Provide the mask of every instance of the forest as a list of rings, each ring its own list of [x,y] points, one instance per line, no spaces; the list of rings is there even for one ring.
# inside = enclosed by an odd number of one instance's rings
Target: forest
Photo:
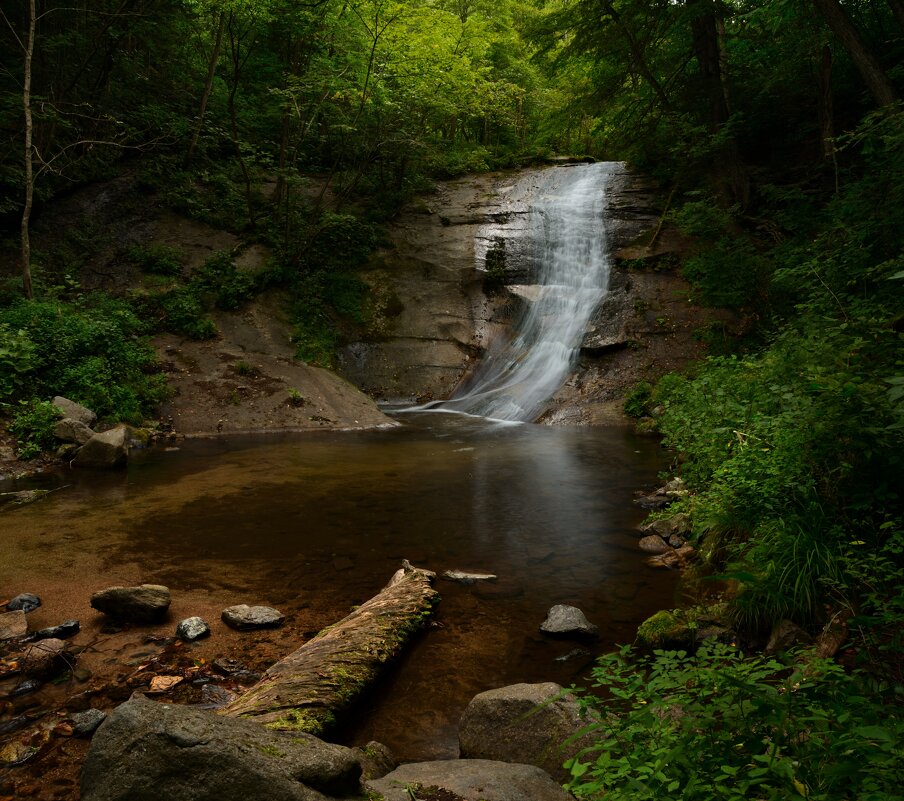
[[[573,764],[572,792],[585,797],[899,799],[904,778],[904,348],[904,5],[898,0],[266,0],[2,0],[0,85],[0,413],[26,459],[51,446],[52,393],[74,397],[111,421],[141,421],[166,394],[148,337],[164,330],[200,340],[215,335],[210,309],[236,309],[272,285],[288,290],[299,359],[329,367],[347,331],[367,327],[379,302],[357,275],[400,207],[441,180],[470,173],[533,165],[559,154],[626,161],[660,186],[664,219],[692,243],[681,262],[660,265],[687,277],[697,303],[733,310],[742,322],[740,336],[728,336],[716,326],[700,333],[711,355],[688,370],[633,389],[625,409],[661,435],[692,494],[668,511],[690,514],[693,541],[712,575],[731,588],[725,613],[751,654],[778,621],[789,620],[814,633],[839,620],[846,634],[838,659],[786,662],[732,651],[617,653],[600,662],[596,679],[614,693],[621,721],[593,753]],[[29,233],[47,210],[78,187],[125,177],[136,186],[135,204],[152,195],[172,209],[273,249],[268,268],[249,279],[228,259],[213,259],[189,278],[166,248],[132,248],[115,256],[120,263],[159,278],[156,290],[134,294],[79,283],[80,268],[105,245],[103,229],[69,232],[50,247],[34,247]],[[686,710],[666,727],[655,712],[672,703]]]

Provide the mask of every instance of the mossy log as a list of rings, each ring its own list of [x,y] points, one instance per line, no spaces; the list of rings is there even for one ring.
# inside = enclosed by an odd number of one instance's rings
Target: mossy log
[[[223,714],[256,720],[271,729],[308,732],[319,736],[335,723],[338,715],[361,695],[385,664],[396,658],[410,638],[426,624],[440,596],[430,585],[436,574],[411,567],[407,560],[382,591],[337,623],[325,629],[294,652],[268,669],[258,683],[222,710]]]

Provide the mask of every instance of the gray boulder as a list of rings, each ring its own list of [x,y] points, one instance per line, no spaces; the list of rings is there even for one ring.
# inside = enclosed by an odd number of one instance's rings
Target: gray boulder
[[[250,606],[243,604],[225,608],[221,615],[223,621],[232,628],[240,630],[248,630],[260,628],[268,628],[280,626],[284,620],[284,615],[277,610],[267,606]]]
[[[81,421],[70,418],[65,418],[56,423],[53,432],[54,436],[59,440],[69,443],[75,443],[79,445],[83,445],[89,441],[96,433],[87,425]]]
[[[383,744],[375,741],[371,741],[362,747],[356,747],[351,749],[362,768],[362,780],[367,781],[382,778],[398,767],[398,763],[389,748]]]
[[[201,618],[197,616],[193,616],[180,621],[176,628],[176,636],[187,642],[192,642],[198,639],[208,636],[211,632],[209,625]]]
[[[410,788],[418,798],[426,797],[466,801],[573,801],[573,797],[563,789],[543,770],[534,766],[493,761],[462,759],[404,764],[382,779],[367,782],[367,789],[381,794],[386,801],[411,801]],[[437,788],[429,795],[429,788]]]
[[[561,766],[564,761],[574,756],[582,748],[592,744],[593,738],[586,735],[565,744],[591,721],[582,716],[579,703],[558,684],[548,682],[537,684],[517,684],[479,693],[466,707],[458,727],[461,757],[534,765],[543,769],[560,782],[567,782],[571,774]]]
[[[73,736],[84,738],[90,737],[107,717],[107,713],[101,710],[95,708],[92,708],[73,714],[69,717],[73,725]]]
[[[256,723],[190,707],[153,702],[138,694],[115,709],[95,733],[81,774],[81,801],[251,801],[265,798],[269,801],[324,801],[323,793],[330,795],[356,794],[359,790],[361,769],[350,749],[322,742],[313,736],[299,732],[288,734],[272,731]]]
[[[170,592],[168,588],[161,585],[143,584],[139,586],[129,587],[114,586],[92,594],[90,603],[93,608],[111,617],[124,622],[145,623],[159,622],[165,617],[171,602]]]
[[[73,465],[81,467],[100,468],[113,468],[125,466],[128,458],[128,432],[123,425],[93,436],[81,447],[73,461]]]
[[[94,425],[97,421],[97,416],[93,411],[82,405],[61,396],[57,396],[52,400],[53,405],[60,409],[62,417],[76,420],[90,427]]]
[[[545,634],[560,637],[574,637],[593,638],[597,636],[599,631],[597,626],[589,622],[583,612],[576,607],[565,605],[555,605],[549,611],[546,619],[540,626],[540,631]]]
[[[690,516],[686,513],[679,513],[667,518],[662,518],[651,521],[641,526],[641,530],[646,534],[657,534],[662,538],[667,540],[670,536],[686,534],[691,531],[691,521]]]

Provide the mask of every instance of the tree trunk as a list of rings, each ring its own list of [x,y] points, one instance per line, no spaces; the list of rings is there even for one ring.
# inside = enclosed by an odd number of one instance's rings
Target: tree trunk
[[[30,263],[31,256],[30,233],[30,218],[33,205],[34,184],[33,161],[33,123],[31,103],[32,60],[33,60],[36,25],[36,0],[29,0],[28,32],[25,47],[23,69],[23,105],[25,129],[24,134],[24,151],[25,197],[21,221],[21,253],[23,292],[29,300],[33,299],[33,293]]]
[[[834,158],[835,153],[834,134],[834,121],[831,77],[833,64],[831,49],[828,45],[823,45],[818,73],[818,104],[820,127],[822,154],[825,158]]]
[[[829,27],[838,38],[856,66],[874,99],[879,106],[890,105],[898,100],[898,92],[883,69],[878,59],[862,37],[850,18],[837,0],[813,0],[814,5],[824,18]]]
[[[336,722],[337,715],[350,706],[375,679],[384,665],[398,656],[407,642],[426,622],[440,596],[430,585],[435,574],[409,566],[407,560],[382,591],[339,622],[321,632],[290,655],[268,669],[258,684],[223,709],[224,714],[252,719],[272,729],[309,732],[318,736]]]
[[[220,12],[214,46],[208,66],[208,72],[199,110],[199,118],[193,134],[191,142],[185,158],[184,165],[188,166],[196,148],[203,126],[206,110],[211,93],[216,69],[218,64],[226,18],[226,12]]]

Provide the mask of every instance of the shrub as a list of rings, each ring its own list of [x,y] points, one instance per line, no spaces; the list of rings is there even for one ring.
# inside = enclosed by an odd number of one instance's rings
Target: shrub
[[[136,246],[130,249],[127,254],[128,260],[137,265],[142,271],[156,275],[171,276],[179,276],[183,270],[182,255],[178,249],[158,243],[151,243],[146,245]]]
[[[17,437],[17,449],[19,457],[23,459],[29,459],[39,455],[44,451],[52,448],[56,444],[53,432],[54,427],[59,418],[59,409],[48,401],[30,400],[32,401],[20,401],[18,409],[14,414],[9,429]]]
[[[633,801],[653,800],[690,801],[803,798],[820,801],[848,798],[863,801],[883,801],[898,796],[904,777],[904,724],[899,707],[885,705],[883,697],[869,697],[862,676],[850,676],[831,661],[812,661],[806,666],[788,666],[764,657],[743,658],[734,647],[719,644],[706,644],[692,656],[682,651],[657,651],[650,657],[635,659],[629,647],[601,658],[593,672],[595,686],[609,693],[605,701],[588,697],[584,703],[601,712],[592,728],[601,738],[567,764],[574,776],[569,787],[579,798]]]

